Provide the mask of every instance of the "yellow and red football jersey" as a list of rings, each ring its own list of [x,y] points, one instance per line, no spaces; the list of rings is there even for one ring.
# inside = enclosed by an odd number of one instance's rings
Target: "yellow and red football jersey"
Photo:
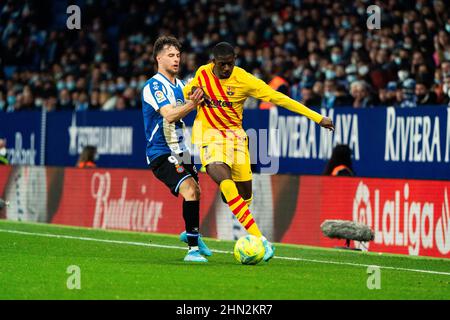
[[[239,67],[235,66],[230,77],[226,79],[220,79],[214,75],[213,70],[214,64],[210,63],[202,66],[198,69],[193,79],[182,89],[187,100],[193,86],[201,87],[206,94],[211,99],[207,103],[203,103],[197,107],[197,114],[194,122],[192,139],[194,144],[203,145],[208,144],[212,139],[223,138],[232,138],[236,137],[245,138],[246,134],[242,127],[243,106],[246,99],[250,96],[265,101],[284,107],[289,110],[301,114],[318,123],[322,120],[323,116],[281,93],[274,90],[264,82]]]

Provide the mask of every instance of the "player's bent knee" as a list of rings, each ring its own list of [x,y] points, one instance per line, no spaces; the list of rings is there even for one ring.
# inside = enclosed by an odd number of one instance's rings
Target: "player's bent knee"
[[[201,192],[198,184],[193,179],[189,179],[185,181],[184,181],[180,188],[180,193],[186,201],[195,201],[200,200],[200,198]]]

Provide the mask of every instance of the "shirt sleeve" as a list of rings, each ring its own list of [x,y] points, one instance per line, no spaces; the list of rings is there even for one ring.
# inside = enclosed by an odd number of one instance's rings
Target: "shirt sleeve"
[[[164,92],[162,83],[159,83],[161,82],[155,80],[150,82],[146,84],[143,90],[143,99],[145,102],[153,107],[155,111],[157,111],[164,106],[165,106],[171,103],[170,102],[168,98]]]
[[[284,94],[275,90],[265,83],[265,82],[246,72],[246,82],[249,88],[249,95],[253,97],[285,108],[293,112],[303,115],[317,123],[319,123],[323,119],[322,115],[310,109],[297,101],[290,98]]]
[[[184,96],[185,100],[189,100],[189,95],[192,90],[192,86],[193,88],[195,86],[200,87],[199,82],[199,77],[201,70],[201,66],[196,72],[194,78],[193,78],[184,86],[183,91]]]

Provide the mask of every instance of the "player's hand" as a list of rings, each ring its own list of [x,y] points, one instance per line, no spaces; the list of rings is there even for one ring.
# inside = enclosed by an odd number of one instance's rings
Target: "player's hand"
[[[323,118],[319,124],[320,126],[330,130],[330,131],[334,131],[334,125],[331,119],[327,117],[323,117]]]
[[[202,89],[197,87],[196,86],[195,90],[191,91],[191,92],[189,97],[191,101],[192,101],[195,106],[202,102],[204,93]]]
[[[191,94],[197,89],[199,88],[203,91],[203,99],[205,103],[209,104],[211,103],[211,99],[209,97],[206,93],[204,93],[203,89],[200,88],[201,87],[193,86],[191,90]]]

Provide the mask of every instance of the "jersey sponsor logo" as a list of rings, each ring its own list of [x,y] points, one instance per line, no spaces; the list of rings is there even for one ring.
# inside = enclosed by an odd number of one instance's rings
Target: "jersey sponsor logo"
[[[234,95],[235,91],[234,92],[234,88],[233,88],[229,86],[228,85],[226,93],[230,96]]]
[[[156,81],[155,80],[152,84],[152,86],[154,90],[158,90],[159,88],[159,83]]]
[[[205,100],[208,108],[219,108],[232,107],[232,102],[220,100],[210,99],[209,100]]]
[[[157,102],[160,103],[165,100],[166,100],[166,98],[163,93],[163,92],[159,90],[155,92],[155,95],[154,93]]]

